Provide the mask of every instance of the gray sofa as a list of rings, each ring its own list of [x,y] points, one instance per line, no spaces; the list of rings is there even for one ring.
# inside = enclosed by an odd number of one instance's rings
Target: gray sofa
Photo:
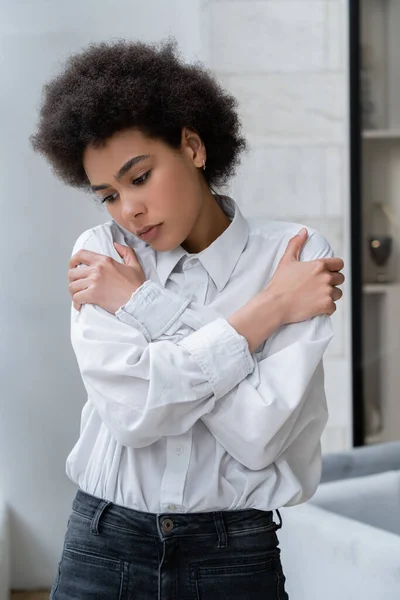
[[[323,482],[310,502],[281,510],[284,526],[279,533],[282,555],[282,561],[287,578],[287,590],[291,600],[400,600],[400,442],[361,448],[349,452],[324,457]]]

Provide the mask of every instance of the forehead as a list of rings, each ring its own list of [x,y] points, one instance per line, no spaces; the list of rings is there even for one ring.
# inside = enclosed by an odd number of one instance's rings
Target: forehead
[[[83,166],[91,184],[100,183],[104,181],[111,181],[120,168],[130,159],[136,156],[143,155],[153,155],[163,150],[164,145],[161,141],[150,138],[141,132],[135,129],[128,129],[116,133],[100,146],[87,146],[83,154]]]

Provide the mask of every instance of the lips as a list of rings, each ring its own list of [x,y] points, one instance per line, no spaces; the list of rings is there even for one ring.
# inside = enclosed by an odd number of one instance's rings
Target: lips
[[[140,236],[146,233],[158,225],[150,225],[152,226],[148,226],[139,230],[138,229],[137,235]]]
[[[157,225],[151,226],[144,228],[138,232],[138,237],[143,240],[147,242],[149,242],[155,240],[159,233],[161,226],[161,224]]]

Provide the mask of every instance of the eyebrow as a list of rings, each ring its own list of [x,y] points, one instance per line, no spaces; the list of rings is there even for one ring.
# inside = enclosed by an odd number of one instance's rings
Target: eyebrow
[[[114,176],[117,181],[119,181],[132,167],[141,162],[151,157],[148,155],[138,155],[128,160],[118,171]],[[92,185],[90,189],[94,192],[104,190],[109,188],[111,186],[108,184],[102,184],[98,185]]]

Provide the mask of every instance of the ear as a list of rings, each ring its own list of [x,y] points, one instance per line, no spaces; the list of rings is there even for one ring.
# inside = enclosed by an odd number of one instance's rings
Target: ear
[[[182,130],[181,147],[185,151],[196,167],[201,168],[206,160],[206,154],[205,147],[199,135],[195,130],[184,127]]]

